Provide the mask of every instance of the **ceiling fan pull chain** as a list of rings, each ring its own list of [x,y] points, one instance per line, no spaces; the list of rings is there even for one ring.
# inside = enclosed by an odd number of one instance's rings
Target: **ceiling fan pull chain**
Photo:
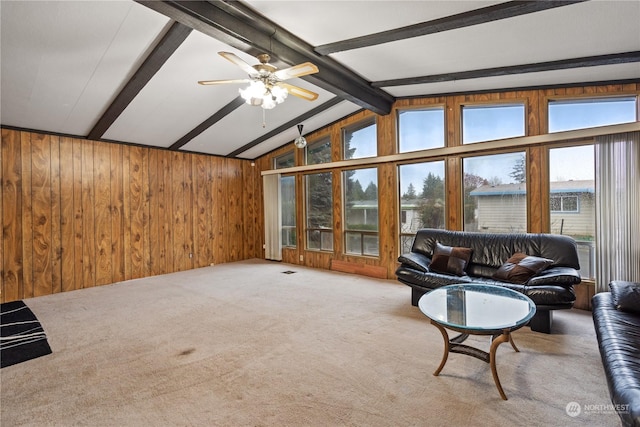
[[[266,126],[266,110],[264,109],[262,109],[263,120],[262,127],[265,128]]]

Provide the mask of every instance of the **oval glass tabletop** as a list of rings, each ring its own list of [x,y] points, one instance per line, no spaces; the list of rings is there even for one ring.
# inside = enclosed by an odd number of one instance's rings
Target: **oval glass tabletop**
[[[449,326],[455,329],[481,332],[508,329],[516,329],[527,323],[535,313],[536,309],[533,301],[525,295],[507,288],[493,285],[469,284],[456,284],[439,288],[431,291],[422,296],[418,304],[420,309],[428,318],[445,326]]]

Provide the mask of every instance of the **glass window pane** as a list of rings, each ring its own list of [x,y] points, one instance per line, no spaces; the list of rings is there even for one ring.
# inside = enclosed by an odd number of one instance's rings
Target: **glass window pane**
[[[374,256],[379,256],[379,235],[363,235],[363,255]]]
[[[523,104],[502,104],[498,105],[463,106],[462,113],[463,143],[471,143],[523,136],[525,135],[525,109]]]
[[[523,233],[527,231],[526,186],[526,173],[525,152],[463,158],[464,212],[464,230],[492,233]]]
[[[593,145],[549,149],[550,204],[550,233],[561,234],[572,236],[576,241],[581,267],[580,273],[583,278],[591,279],[595,277],[595,176],[594,149]]]
[[[432,228],[445,229],[445,170],[444,161],[429,162],[401,165],[399,166],[400,188],[400,253],[405,253],[410,251],[414,236],[420,228]]]
[[[377,142],[376,125],[375,121],[368,121],[355,126],[343,129],[343,147],[344,159],[352,159],[368,157],[375,157],[377,154]]]
[[[369,255],[378,254],[378,249],[372,246],[377,244],[378,220],[378,199],[377,176],[377,168],[369,168],[365,169],[349,170],[343,172],[344,191],[345,249],[348,254]],[[372,236],[376,239],[366,239]]]
[[[548,108],[549,132],[555,132],[594,127],[632,122],[636,121],[636,97],[620,97],[618,98],[600,98],[565,100],[553,100],[549,101]]]
[[[360,233],[346,232],[345,235],[346,236],[345,243],[345,252],[348,254],[354,254],[358,255],[362,254],[362,236]]]
[[[312,174],[305,176],[306,197],[307,249],[326,250],[332,250],[333,223],[332,176],[331,172]]]
[[[287,168],[295,166],[295,159],[294,152],[292,151],[277,157],[274,160],[274,168],[276,169],[280,169]]]
[[[294,247],[297,245],[296,238],[296,215],[295,192],[295,176],[287,176],[285,177],[281,177],[280,183],[281,199],[281,225],[282,245],[285,247]]]
[[[444,107],[426,109],[398,111],[399,153],[407,152],[426,149],[444,147],[445,133]]]
[[[331,161],[331,140],[327,137],[315,142],[309,144],[306,148],[306,164],[316,164],[327,163]]]

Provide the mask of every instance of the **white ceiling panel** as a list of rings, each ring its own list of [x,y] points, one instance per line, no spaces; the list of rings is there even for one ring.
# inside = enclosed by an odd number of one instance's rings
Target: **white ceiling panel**
[[[225,156],[264,134],[272,131],[283,124],[331,99],[335,95],[298,78],[286,82],[318,93],[319,97],[314,101],[303,100],[290,94],[285,101],[271,110],[264,110],[259,107],[244,104],[220,121],[193,139],[182,148],[186,150]],[[246,86],[246,85],[225,85],[225,88],[232,88],[237,97],[239,87]],[[217,86],[207,88],[215,91],[221,87]]]
[[[475,0],[469,1],[434,1],[344,1],[274,1],[253,0],[246,2],[255,10],[307,42],[315,46],[394,29],[457,14],[504,2]]]
[[[336,60],[354,70],[370,81],[415,77],[522,64],[527,64],[613,53],[610,48],[616,45],[616,53],[640,50],[640,2],[620,2],[613,8],[606,2],[587,2],[573,5],[445,32],[332,54]],[[594,21],[593,16],[598,16],[598,22]]]
[[[362,109],[362,108],[348,101],[344,101],[303,122],[303,135],[306,135],[331,123]],[[298,130],[296,125],[283,132],[275,136],[264,141],[260,144],[246,151],[239,154],[239,158],[254,159],[259,157],[288,143],[291,143],[293,148],[293,141],[298,135]]]
[[[247,78],[242,70],[222,57],[216,52],[229,50],[228,46],[200,32],[193,31],[154,77],[141,91],[104,135],[108,139],[140,143],[153,146],[168,147],[224,106],[238,96],[238,87],[233,85],[203,86],[196,83],[201,80]],[[255,58],[240,52],[234,52],[250,63],[258,62]]]
[[[1,17],[2,84],[2,124],[33,129],[80,135],[87,134],[118,91],[131,76],[155,39],[169,20],[136,3],[126,1],[98,2],[35,2],[2,2]]]

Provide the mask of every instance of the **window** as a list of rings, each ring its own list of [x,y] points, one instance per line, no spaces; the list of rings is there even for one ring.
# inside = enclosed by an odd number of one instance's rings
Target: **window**
[[[409,252],[416,232],[421,228],[445,228],[445,170],[444,161],[435,161],[422,163],[399,165],[400,193],[400,253]]]
[[[399,153],[435,148],[444,147],[445,143],[445,132],[444,107],[435,107],[437,108],[404,110],[398,112]]]
[[[509,233],[526,232],[527,228],[526,187],[526,165],[524,152],[511,153],[463,158],[464,214],[464,230],[492,233]]]
[[[379,256],[378,215],[378,201],[377,168],[369,168],[367,169],[348,170],[343,172],[344,192],[345,254]]]
[[[365,121],[353,126],[349,127],[343,129],[343,153],[344,159],[354,159],[368,157],[375,157],[377,154],[377,139],[375,119]]]
[[[295,166],[295,156],[293,151],[291,151],[275,158],[274,161],[274,168],[276,169],[280,169],[287,168]]]
[[[550,191],[549,198],[550,232],[556,234],[562,234],[571,236],[576,240],[581,268],[580,273],[583,278],[590,279],[595,277],[595,178],[594,145],[589,145],[549,149],[549,185]]]
[[[586,128],[632,122],[636,121],[636,97],[609,97],[607,98],[598,98],[563,100],[550,100],[548,104],[549,132],[555,132]]]
[[[295,191],[295,176],[286,176],[280,178],[281,206],[281,224],[282,246],[285,247],[297,247],[296,226],[296,214]]]
[[[331,141],[329,137],[327,137],[309,144],[306,148],[305,155],[306,153],[306,164],[310,165],[313,164],[318,164],[331,162]]]
[[[502,104],[498,105],[489,105],[467,106],[462,106],[462,130],[463,144],[517,137],[525,135],[525,109],[523,104]]]
[[[550,208],[551,212],[579,212],[578,207],[578,196],[555,196],[551,195],[550,198]]]
[[[306,195],[306,214],[307,228],[306,232],[307,242],[307,249],[314,250],[333,251],[333,210],[332,187],[332,172],[325,173],[311,174],[305,176]]]

